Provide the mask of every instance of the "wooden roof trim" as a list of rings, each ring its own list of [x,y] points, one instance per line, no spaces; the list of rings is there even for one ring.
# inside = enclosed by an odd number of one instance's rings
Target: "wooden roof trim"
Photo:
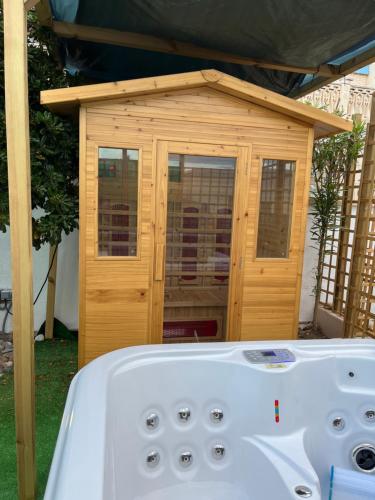
[[[324,128],[331,127],[348,131],[352,130],[352,122],[327,112],[314,107],[281,95],[258,86],[216,71],[217,70],[207,70],[202,72],[209,83],[210,87],[223,91],[229,94],[254,103],[275,111],[277,111],[302,121],[315,125],[318,123],[322,124]],[[217,78],[216,73],[219,74]]]
[[[163,92],[177,90],[183,88],[192,88],[207,86],[239,98],[281,113],[314,126],[318,126],[320,131],[327,130],[326,135],[343,131],[350,131],[352,127],[352,122],[313,107],[244,81],[215,70],[205,70],[193,72],[100,84],[41,91],[41,103],[58,112],[63,112],[65,107],[70,113],[72,108],[84,103],[101,100],[106,100],[148,94],[155,92]]]
[[[194,88],[207,84],[206,80],[203,76],[201,71],[138,79],[107,83],[49,90],[41,92],[41,104],[49,106],[52,110],[54,104],[74,104],[78,105],[82,103],[99,100],[107,100],[124,97],[141,95],[156,92],[170,91],[185,88]]]

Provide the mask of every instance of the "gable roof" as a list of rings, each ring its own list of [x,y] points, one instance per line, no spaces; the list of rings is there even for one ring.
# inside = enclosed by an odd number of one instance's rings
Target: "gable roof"
[[[352,122],[337,116],[244,81],[215,70],[204,70],[195,72],[115,82],[49,90],[41,92],[41,104],[48,106],[52,111],[63,114],[73,114],[81,104],[98,101],[170,91],[186,88],[193,88],[205,86],[253,103],[283,114],[313,126],[315,131],[315,137],[322,137],[352,129]]]

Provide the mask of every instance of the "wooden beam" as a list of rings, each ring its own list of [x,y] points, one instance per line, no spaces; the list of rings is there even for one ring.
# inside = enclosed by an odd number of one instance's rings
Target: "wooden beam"
[[[338,67],[336,74],[326,78],[322,75],[318,75],[308,83],[304,85],[290,96],[294,98],[299,98],[310,93],[343,77],[350,74],[363,67],[375,62],[375,48],[372,49],[354,57]]]
[[[30,10],[38,4],[40,0],[24,0],[24,6],[26,11]]]
[[[207,48],[201,47],[191,44],[138,33],[128,32],[96,27],[53,21],[52,26],[53,31],[59,36],[65,38],[75,38],[80,40],[126,47],[191,57],[201,59],[231,63],[262,68],[289,72],[330,76],[335,75],[335,68],[328,65],[324,65],[318,68],[314,67],[298,67],[268,62]]]
[[[375,61],[375,47],[371,51],[367,51],[364,54],[356,56],[345,62],[345,64],[340,65],[340,75],[347,75],[354,72],[359,69],[371,64]]]
[[[38,0],[37,4],[36,5],[36,11],[39,21],[42,25],[51,27],[52,25],[52,14],[49,3],[49,0]]]
[[[54,319],[55,303],[56,281],[57,268],[58,248],[57,246],[50,246],[49,255],[49,264],[48,288],[47,295],[46,314],[45,337],[47,339],[53,339]]]
[[[12,267],[13,309],[14,371],[14,388],[16,424],[16,438],[19,498],[23,500],[33,500],[35,496],[35,439],[34,358],[33,305],[32,267],[32,249],[30,177],[29,124],[27,65],[27,38],[26,13],[23,0],[3,0],[5,93],[9,202]]]

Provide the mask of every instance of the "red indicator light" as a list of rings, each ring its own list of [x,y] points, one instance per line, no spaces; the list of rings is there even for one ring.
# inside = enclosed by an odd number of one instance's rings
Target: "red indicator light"
[[[275,400],[275,404],[274,402],[275,408],[275,422],[278,423],[279,423],[279,400]]]

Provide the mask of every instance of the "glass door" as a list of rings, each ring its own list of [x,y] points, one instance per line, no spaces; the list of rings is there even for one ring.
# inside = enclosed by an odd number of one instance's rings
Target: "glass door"
[[[168,153],[167,217],[164,304],[163,341],[195,341],[224,340],[226,331],[229,277],[236,158]]]
[[[161,282],[155,296],[161,299],[155,301],[162,306],[159,316],[159,328],[161,328],[163,342],[223,341],[227,339],[231,313],[230,289],[232,281],[231,270],[234,256],[232,250],[235,239],[233,233],[234,226],[233,222],[242,190],[236,190],[240,174],[244,176],[244,164],[243,157],[239,162],[239,148],[219,146],[194,145],[183,143],[163,143],[159,151],[159,162],[164,161],[159,171],[157,194],[161,200],[157,201],[156,268],[156,279]]]

